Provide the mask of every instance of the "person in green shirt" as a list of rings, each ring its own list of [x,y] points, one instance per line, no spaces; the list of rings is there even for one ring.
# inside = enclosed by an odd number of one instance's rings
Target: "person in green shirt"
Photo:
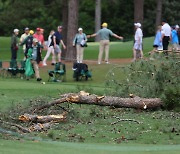
[[[14,31],[12,32],[14,32],[11,38],[11,60],[16,60],[17,58],[18,44],[18,38],[19,30],[18,29],[14,29]]]
[[[102,26],[102,30],[101,28],[98,32],[91,35],[87,35],[87,38],[95,37],[95,36],[99,35],[100,39],[99,55],[98,58],[98,64],[101,64],[102,60],[102,58],[104,50],[105,50],[105,61],[108,65],[109,61],[109,52],[110,36],[116,37],[115,38],[123,40],[123,37],[121,36],[119,36],[111,31],[111,30],[107,28],[108,24],[107,23],[103,23]]]

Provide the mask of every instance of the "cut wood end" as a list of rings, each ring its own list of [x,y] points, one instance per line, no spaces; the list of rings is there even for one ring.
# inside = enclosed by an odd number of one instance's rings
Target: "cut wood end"
[[[98,102],[99,101],[102,100],[105,96],[101,96],[97,97]]]
[[[84,96],[89,96],[91,94],[84,91],[80,91],[79,94],[79,95]]]
[[[18,119],[21,121],[26,122],[30,120],[29,117],[25,116],[26,115],[21,115],[21,117],[20,115]]]

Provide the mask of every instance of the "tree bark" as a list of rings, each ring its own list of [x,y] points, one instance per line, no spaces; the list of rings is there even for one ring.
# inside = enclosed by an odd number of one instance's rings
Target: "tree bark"
[[[73,45],[73,40],[75,36],[76,32],[77,34],[78,24],[78,10],[79,0],[69,0],[68,5],[68,25],[67,29],[68,27],[67,36],[67,46],[66,57],[65,57],[67,61],[75,61],[76,54],[76,50],[73,46],[72,43]]]
[[[62,32],[64,44],[67,45],[67,34],[68,20],[68,0],[63,0],[63,4],[62,2],[63,6],[62,15],[62,21],[63,25],[62,23],[63,29],[63,31]],[[62,59],[66,59],[65,58],[66,53],[64,49],[62,49]]]
[[[38,109],[43,109],[52,105],[59,104],[66,102],[69,102],[79,104],[97,105],[102,106],[111,106],[121,108],[126,108],[145,109],[152,109],[157,108],[163,106],[163,102],[158,98],[142,98],[138,97],[130,98],[125,98],[106,96],[98,96],[93,94],[91,95],[87,93],[83,93],[79,92],[81,93],[68,93],[61,96],[64,98],[56,100],[55,100],[50,103],[49,103]]]
[[[36,115],[26,114],[19,116],[19,120],[25,122],[31,122],[40,123],[55,122],[59,122],[64,121],[66,120],[66,116],[67,112],[63,112],[65,113],[57,115],[52,115],[42,116]]]
[[[162,17],[162,2],[163,4],[162,0],[157,0],[157,4],[156,15],[156,20],[155,27],[156,25],[155,29],[155,33],[157,30],[157,28],[161,23],[162,18],[161,20]]]
[[[101,27],[101,0],[96,0],[95,11],[95,32],[97,32]],[[95,41],[98,42],[100,39],[98,35],[95,37]]]
[[[135,23],[138,22],[142,24],[143,24],[144,14],[144,0],[134,0],[134,21]]]

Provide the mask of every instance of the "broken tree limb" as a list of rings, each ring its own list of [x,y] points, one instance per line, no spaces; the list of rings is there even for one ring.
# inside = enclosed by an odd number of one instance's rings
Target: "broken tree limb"
[[[52,122],[61,122],[66,120],[66,118],[67,112],[64,112],[64,113],[57,115],[50,115],[44,116],[32,115],[28,114],[20,115],[19,118],[20,121],[27,122],[43,123]]]
[[[66,98],[62,98],[60,99],[54,100],[50,102],[49,103],[39,107],[38,106],[35,110],[34,108],[34,112],[39,111],[37,110],[41,110],[45,108],[46,108],[59,104],[63,103],[67,101]]]
[[[48,129],[53,125],[52,122],[47,123],[42,124],[40,123],[34,124],[28,129],[31,130],[32,132],[35,131],[44,131]]]
[[[88,93],[82,91],[78,93],[67,93],[61,96],[62,98],[51,102],[42,106],[43,107],[39,107],[39,109],[43,109],[50,106],[66,102],[74,103],[79,104],[97,105],[104,106],[111,106],[121,108],[126,108],[145,109],[152,109],[157,108],[163,106],[163,102],[158,98],[142,98],[135,96],[137,97],[131,98],[124,98],[108,96],[98,96],[93,94],[91,95]]]
[[[1,122],[7,125],[12,126],[13,126],[17,128],[19,128],[17,129],[24,133],[30,133],[32,131],[30,129],[17,124],[3,121]]]

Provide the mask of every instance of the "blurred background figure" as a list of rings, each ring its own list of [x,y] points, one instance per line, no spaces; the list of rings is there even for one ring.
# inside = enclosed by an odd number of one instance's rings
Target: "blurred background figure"
[[[18,29],[14,29],[11,39],[11,60],[16,60],[17,58],[18,44],[18,38],[19,30]]]
[[[139,23],[134,23],[135,29],[134,42],[135,40],[133,48],[133,61],[137,60],[137,58],[144,58],[143,57],[142,45],[143,41],[142,43],[143,34],[141,28],[141,24]],[[137,57],[137,52],[139,52],[139,56]]]
[[[52,53],[52,57],[56,56],[53,54],[55,54],[54,51],[53,40],[53,36],[55,32],[54,30],[51,30],[49,35],[48,38],[48,44],[47,45],[48,47],[46,55],[43,61],[43,66],[47,66],[47,63],[46,62],[51,53]],[[53,57],[52,59],[54,59]],[[53,61],[52,62],[53,64]]]
[[[87,40],[86,34],[82,32],[84,31],[82,30],[84,29],[80,28],[79,27],[78,32],[75,36],[75,37],[73,41],[73,46],[76,46],[76,54],[77,56],[76,57],[77,63],[82,63],[83,62],[84,48],[86,44]]]
[[[24,30],[24,32],[21,36],[20,39],[20,43],[21,43],[25,40],[28,35],[29,37],[29,28],[27,26]],[[23,52],[24,54],[25,55],[26,49],[26,45],[24,43],[23,48]],[[24,56],[24,60],[27,58]]]
[[[172,30],[171,34],[172,40],[171,39],[172,45],[172,50],[176,50],[175,51],[179,50],[179,45],[178,32],[178,27],[176,26],[172,26]]]

